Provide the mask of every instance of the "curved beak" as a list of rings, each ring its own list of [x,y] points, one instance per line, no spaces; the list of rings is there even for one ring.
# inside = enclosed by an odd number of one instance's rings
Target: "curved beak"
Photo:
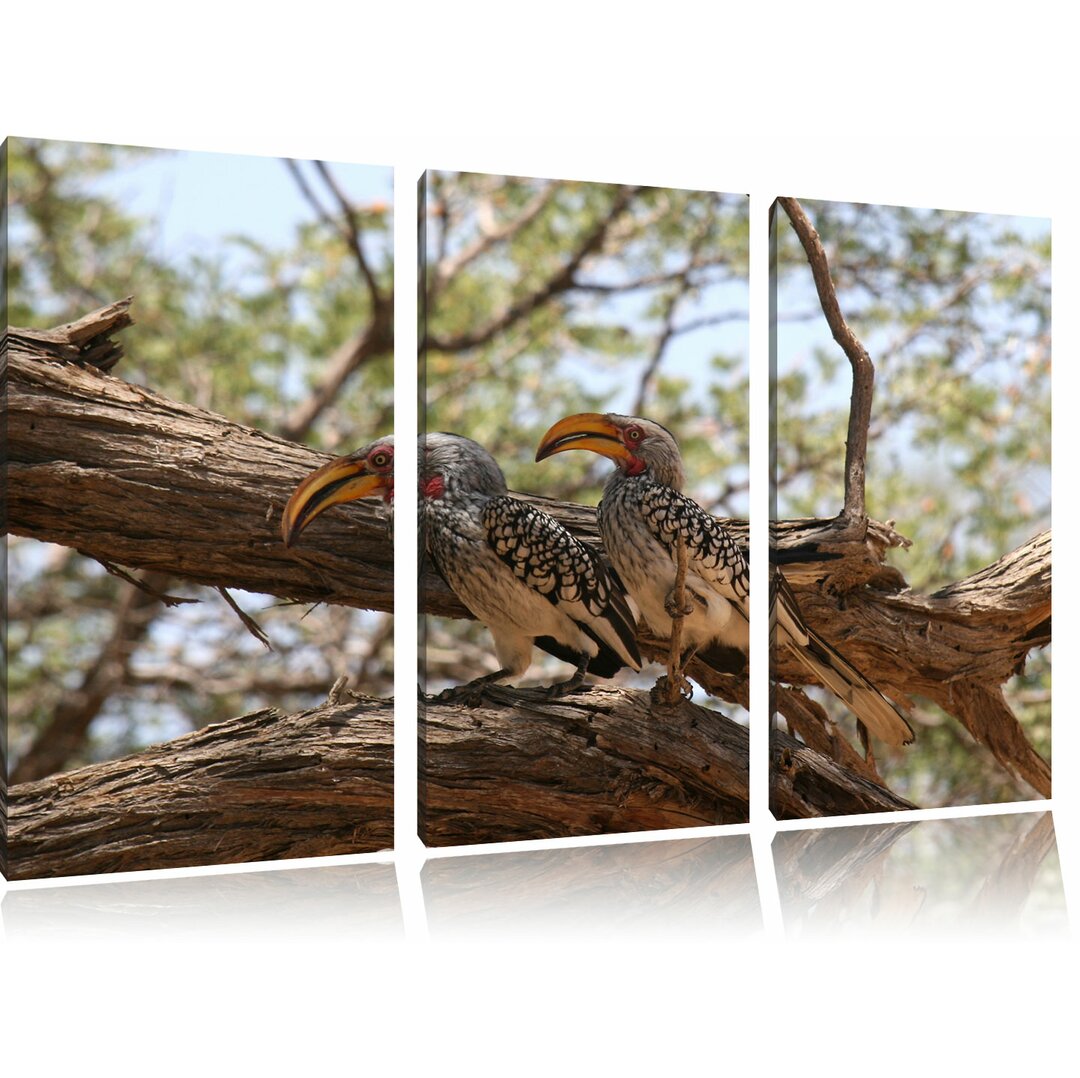
[[[627,461],[632,456],[622,441],[620,429],[605,416],[598,413],[579,413],[562,419],[552,426],[543,437],[535,458],[538,462],[557,453],[574,449],[589,450],[621,463]]]
[[[391,482],[388,477],[368,471],[366,460],[348,456],[331,461],[308,476],[298,485],[289,500],[282,515],[282,539],[288,548],[313,519],[333,505],[370,496],[387,491]]]

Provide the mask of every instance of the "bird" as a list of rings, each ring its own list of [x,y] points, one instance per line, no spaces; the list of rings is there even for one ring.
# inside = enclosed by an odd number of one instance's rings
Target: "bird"
[[[542,690],[552,698],[577,690],[587,672],[609,678],[622,668],[641,669],[635,619],[622,588],[599,555],[540,508],[509,495],[505,478],[495,459],[479,443],[458,434],[437,432],[422,436],[420,458],[420,502],[425,545],[432,562],[459,599],[490,631],[500,669],[440,695],[440,699],[462,699],[486,684],[518,678],[529,668],[534,645],[575,666],[573,677]]]
[[[333,505],[362,498],[381,497],[386,515],[388,530],[392,529],[392,517],[394,482],[394,440],[392,435],[374,440],[353,453],[333,459],[303,479],[293,492],[282,514],[281,531],[285,547],[291,547],[305,528],[318,516]]]
[[[683,541],[687,555],[683,636],[692,652],[714,645],[749,655],[749,567],[741,549],[722,523],[682,492],[684,470],[678,444],[671,431],[650,419],[609,413],[578,413],[556,422],[541,439],[536,461],[570,449],[592,450],[614,461],[617,467],[607,480],[598,510],[598,523],[606,555],[655,634],[670,638],[673,623],[678,541]],[[773,578],[771,622],[776,626],[777,646],[788,648],[875,734],[893,745],[907,744],[915,737],[905,717],[840,653],[805,623],[793,594],[777,568]]]
[[[606,555],[654,634],[668,639],[673,631],[674,600],[679,540],[684,543],[687,556],[682,632],[684,641],[693,652],[712,645],[735,650],[745,657],[749,650],[749,568],[740,548],[723,524],[681,491],[685,481],[682,459],[674,435],[650,419],[613,414],[581,413],[561,419],[544,434],[536,456],[537,462],[570,449],[590,450],[613,460],[617,466],[606,483],[598,511],[598,524]]]

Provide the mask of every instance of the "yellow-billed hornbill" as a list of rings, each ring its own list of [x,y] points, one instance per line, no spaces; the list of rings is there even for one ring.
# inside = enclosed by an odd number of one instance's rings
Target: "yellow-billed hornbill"
[[[641,661],[636,641],[635,620],[620,586],[597,554],[541,509],[508,495],[504,474],[489,453],[473,440],[450,433],[429,433],[420,439],[420,504],[424,541],[431,560],[459,599],[491,632],[500,669],[444,694],[449,699],[458,698],[483,684],[520,677],[530,665],[533,645],[575,665],[575,676],[544,691],[552,697],[575,690],[587,672],[609,677],[625,665],[639,670]]]
[[[394,480],[394,436],[387,436],[371,442],[353,453],[332,460],[306,477],[296,488],[283,511],[281,526],[283,542],[290,547],[306,527],[318,516],[333,505],[366,497],[381,497],[385,507],[389,529],[392,519]]]
[[[685,476],[677,441],[666,428],[648,419],[611,414],[582,413],[560,420],[544,435],[535,459],[540,460],[570,449],[592,450],[614,461],[617,467],[606,483],[598,511],[598,522],[606,555],[653,631],[664,638],[671,635],[678,543],[681,538],[687,552],[686,598],[683,626],[684,639],[694,650],[714,644],[749,652],[749,571],[743,552],[723,525],[680,491]],[[772,596],[777,645],[788,648],[878,736],[895,745],[911,742],[914,736],[905,718],[868,680],[823,639],[806,626],[792,594],[780,575]]]

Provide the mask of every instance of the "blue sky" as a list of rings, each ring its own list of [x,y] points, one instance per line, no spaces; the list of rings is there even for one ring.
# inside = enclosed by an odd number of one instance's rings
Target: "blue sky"
[[[289,243],[298,222],[312,219],[312,211],[281,158],[163,150],[99,181],[99,189],[117,198],[126,209],[158,220],[159,253],[173,258],[197,253],[208,243],[216,244],[230,234],[247,234],[269,245],[282,246]],[[360,204],[381,201],[393,204],[393,170],[384,166],[328,162],[335,178],[349,197]],[[308,162],[300,163],[324,205],[332,208]]]

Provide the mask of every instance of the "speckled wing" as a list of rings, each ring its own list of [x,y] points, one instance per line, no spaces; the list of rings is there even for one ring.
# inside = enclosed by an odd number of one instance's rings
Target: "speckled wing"
[[[641,498],[642,517],[656,538],[675,555],[676,541],[680,536],[687,546],[688,570],[710,584],[723,596],[737,605],[744,615],[748,617],[749,568],[738,544],[718,519],[705,512],[696,502],[670,487],[661,484],[651,483],[643,487]]]
[[[625,664],[640,669],[641,659],[636,640],[635,620],[624,594],[600,558],[547,513],[515,498],[504,496],[491,499],[484,508],[482,526],[489,544],[498,557],[511,568],[518,579],[556,605],[583,628],[599,645],[613,650]]]

